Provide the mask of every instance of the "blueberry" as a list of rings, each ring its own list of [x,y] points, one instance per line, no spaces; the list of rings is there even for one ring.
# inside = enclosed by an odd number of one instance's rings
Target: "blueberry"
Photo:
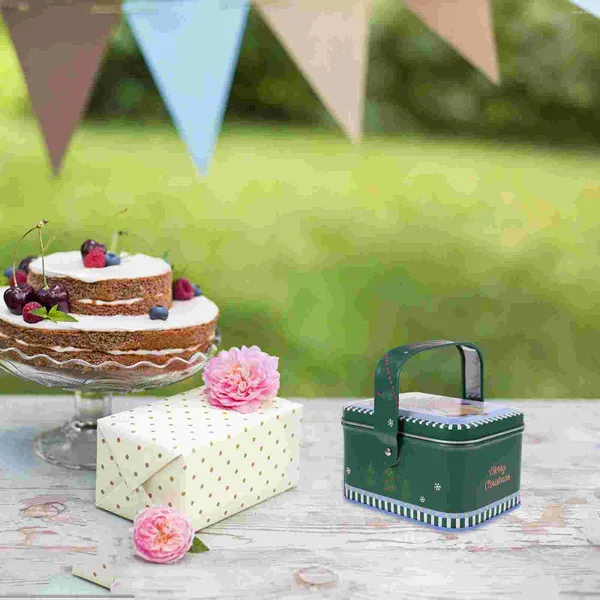
[[[7,267],[3,272],[4,276],[8,279],[11,280],[11,279],[13,275],[13,268],[11,267]]]
[[[121,261],[120,257],[116,254],[112,252],[107,252],[105,255],[105,265],[106,267],[119,265]]]
[[[156,306],[151,308],[149,312],[149,316],[151,320],[167,320],[168,316],[169,316],[169,312],[167,308],[163,306]]]
[[[194,284],[193,283],[194,295],[194,296],[198,297],[203,295],[203,291],[202,290],[198,285]]]

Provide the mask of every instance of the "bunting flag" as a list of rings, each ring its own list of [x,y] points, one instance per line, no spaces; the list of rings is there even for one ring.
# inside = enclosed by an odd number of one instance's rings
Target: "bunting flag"
[[[582,9],[599,18],[600,18],[600,0],[571,0],[572,4],[573,3]]]
[[[124,0],[123,10],[173,121],[187,146],[200,172],[206,173],[221,127],[246,24],[251,1],[290,55],[325,106],[353,142],[360,141],[365,97],[369,20],[372,0]],[[39,121],[53,170],[57,174],[75,128],[82,115],[101,64],[108,36],[120,17],[119,0],[0,0],[0,10],[7,24],[26,80],[33,109]],[[500,80],[490,4],[491,0],[405,0],[409,9],[495,83]],[[578,5],[598,15],[597,0],[571,0]]]
[[[334,117],[353,142],[361,138],[365,90],[368,37],[370,10],[370,0],[301,0],[297,1],[283,0],[254,0],[255,5],[269,27],[279,39],[325,106]]]
[[[60,170],[63,158],[73,133],[85,109],[101,64],[108,36],[119,18],[118,9],[103,13],[94,10],[94,2],[90,0],[78,0],[74,3],[53,4],[33,0],[26,2],[2,3],[1,11],[11,36],[28,87],[31,104],[39,122],[53,171],[56,175]]]
[[[249,5],[247,0],[125,0],[123,10],[173,121],[186,144],[199,170],[204,174],[207,170],[221,126],[247,20]]]
[[[462,55],[496,84],[500,84],[500,79],[495,38],[493,28],[490,0],[406,0],[407,7],[431,29],[449,43]]]

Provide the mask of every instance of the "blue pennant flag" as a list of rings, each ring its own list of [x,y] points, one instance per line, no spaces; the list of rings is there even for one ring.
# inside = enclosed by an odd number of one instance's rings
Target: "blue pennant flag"
[[[123,9],[134,35],[177,129],[185,142],[200,172],[206,174],[222,123],[250,7],[248,0],[124,0]]]
[[[600,18],[600,0],[570,0],[575,4],[581,8],[599,18]]]

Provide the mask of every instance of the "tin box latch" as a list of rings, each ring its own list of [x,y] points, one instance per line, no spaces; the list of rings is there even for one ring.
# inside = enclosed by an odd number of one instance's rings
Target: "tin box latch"
[[[398,408],[398,396],[400,388],[400,375],[405,364],[411,357],[424,351],[450,346],[456,347],[460,353],[462,368],[462,399],[483,401],[483,361],[480,350],[473,344],[468,342],[458,342],[443,340],[437,340],[401,346],[387,352],[379,362],[376,369],[375,378],[374,410],[373,421],[376,437],[381,446],[381,455],[385,466],[392,466],[398,462],[398,435],[399,431]]]

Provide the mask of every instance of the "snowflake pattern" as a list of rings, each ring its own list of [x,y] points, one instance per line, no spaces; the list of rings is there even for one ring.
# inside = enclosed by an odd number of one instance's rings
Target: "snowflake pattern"
[[[434,485],[434,487],[435,491],[439,491],[441,490],[441,486],[439,482],[438,484],[437,481]]]
[[[420,498],[420,502],[423,503],[425,503],[426,500],[424,496],[421,496]]]
[[[388,421],[388,426],[391,427],[392,427],[394,423],[392,419],[390,418]]]

